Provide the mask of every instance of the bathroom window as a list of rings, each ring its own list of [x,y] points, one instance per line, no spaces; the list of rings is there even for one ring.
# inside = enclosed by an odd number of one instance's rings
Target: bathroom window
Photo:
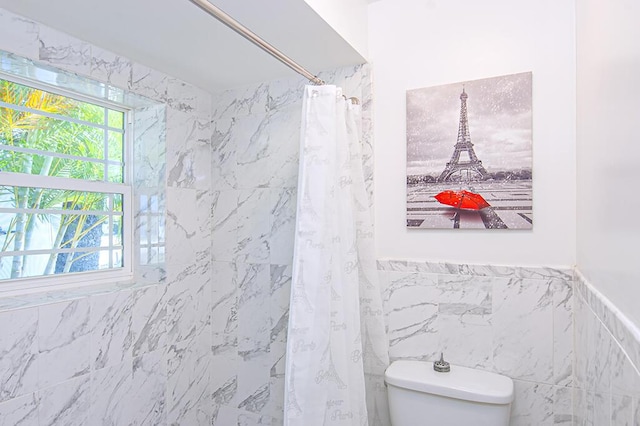
[[[128,168],[130,153],[127,110],[117,105],[0,74],[0,289],[8,286],[21,288],[104,279],[112,280],[131,276],[132,193]]]

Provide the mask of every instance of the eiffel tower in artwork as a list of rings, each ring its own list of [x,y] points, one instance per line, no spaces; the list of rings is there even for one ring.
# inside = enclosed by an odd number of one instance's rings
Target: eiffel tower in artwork
[[[450,161],[446,163],[446,167],[437,180],[439,182],[444,182],[453,180],[453,176],[457,173],[461,176],[466,172],[466,180],[470,180],[471,173],[475,175],[475,180],[484,180],[488,174],[482,163],[478,158],[474,151],[470,136],[467,113],[467,96],[463,86],[463,90],[460,96],[461,104],[458,134],[454,151]],[[468,158],[461,161],[460,157],[462,153],[466,153]]]

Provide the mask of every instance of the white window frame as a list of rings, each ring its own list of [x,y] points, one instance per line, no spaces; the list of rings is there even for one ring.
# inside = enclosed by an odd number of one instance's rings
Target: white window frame
[[[122,105],[84,95],[6,73],[0,71],[0,78],[19,84],[124,113],[123,162],[123,184],[104,181],[95,181],[7,172],[0,171],[0,185],[69,190],[113,194],[121,194],[123,198],[122,213],[122,255],[123,267],[92,271],[66,273],[0,280],[0,296],[8,296],[45,291],[67,289],[87,285],[131,281],[133,277],[134,205],[132,178],[133,163],[132,110]]]

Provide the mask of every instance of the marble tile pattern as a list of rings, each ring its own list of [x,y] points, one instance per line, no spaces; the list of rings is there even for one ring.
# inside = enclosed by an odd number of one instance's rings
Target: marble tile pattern
[[[515,384],[515,401],[512,407],[511,426],[572,424],[571,392],[573,383],[573,325],[572,321],[573,275],[572,270],[422,262],[403,260],[385,260],[378,262],[390,343],[390,360],[407,359],[430,361],[438,358],[441,351],[452,364],[503,374],[512,378]]]
[[[216,195],[212,190],[212,95],[177,79],[0,8],[0,63],[4,71],[26,76],[34,66],[44,69],[43,78],[66,89],[123,103],[133,108],[134,171],[133,182],[136,195],[136,239],[144,233],[153,240],[153,253],[135,254],[139,262],[134,283],[115,283],[28,295],[0,298],[0,425],[209,425],[213,414],[212,367],[216,354],[213,350],[211,317],[216,314],[213,304],[212,246],[213,216]]]
[[[163,424],[246,424],[277,425],[282,423],[285,353],[296,197],[301,96],[304,79],[281,80],[212,95],[174,78],[66,34],[0,9],[0,47],[17,75],[32,62],[69,74],[51,73],[52,84],[134,106],[134,187],[137,195],[135,239],[146,235],[154,244],[135,254],[139,264],[135,284],[114,284],[1,299],[0,306],[3,326],[0,330],[0,419],[11,424]],[[372,152],[370,73],[367,67],[352,67],[323,73],[324,80],[345,87],[345,92],[363,101],[363,138],[369,178],[373,169]],[[371,385],[383,390],[379,377],[371,377]]]
[[[227,91],[214,96],[212,108],[212,152],[211,175],[213,261],[211,269],[212,290],[211,315],[213,361],[211,379],[213,399],[213,425],[279,425],[283,424],[284,371],[295,223],[300,127],[303,90],[306,82],[302,77],[263,83],[250,87]],[[358,66],[322,73],[322,79],[343,87],[346,93],[363,101],[363,116],[368,124],[362,127],[369,187],[373,169],[371,143],[371,79],[368,67]],[[371,377],[371,389],[384,389],[379,377]],[[377,418],[388,417],[383,403]],[[371,398],[386,399],[386,393],[378,392]]]
[[[23,58],[72,73],[56,82],[69,90],[83,90],[135,106],[135,187],[166,221],[153,225],[160,246],[132,285],[109,285],[0,300],[0,424],[25,425],[109,424],[282,425],[285,354],[296,198],[298,145],[302,87],[307,83],[301,78],[269,82],[212,95],[177,79],[14,14],[0,8],[0,48],[2,55]],[[573,270],[390,260],[379,261],[392,359],[433,359],[442,350],[452,363],[506,374],[515,380],[516,397],[511,425],[640,425],[640,347],[638,336],[583,280],[574,281]],[[370,72],[366,65],[321,73],[323,80],[342,86],[347,95],[359,97],[363,107],[363,144],[368,186],[372,188],[373,161]],[[386,426],[385,386],[379,376],[371,376],[372,424]]]
[[[634,326],[600,293],[578,272],[575,287],[574,309],[575,327],[575,384],[573,398],[573,407],[576,426],[594,425],[640,425],[640,339],[638,339],[638,329]]]

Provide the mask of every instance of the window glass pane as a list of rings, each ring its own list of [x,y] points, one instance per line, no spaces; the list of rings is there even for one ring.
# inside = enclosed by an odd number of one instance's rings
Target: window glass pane
[[[150,247],[149,249],[148,264],[151,264],[158,263],[157,259],[158,257],[158,247]]]
[[[104,252],[119,250],[123,240],[122,195],[90,192],[20,187],[0,186],[0,274],[1,278],[19,278],[45,275],[98,270],[110,266],[103,264]]]
[[[122,238],[123,220],[122,216],[112,216],[112,222],[113,228],[111,233],[113,240],[113,245],[120,246],[123,244]]]
[[[54,270],[47,275],[64,273],[64,269],[68,262],[68,273],[73,272],[84,272],[118,268],[123,267],[122,249],[111,250],[79,249],[78,251],[71,253],[59,253],[53,261],[54,265]],[[33,254],[29,256],[29,266],[25,268],[24,273],[20,278],[26,278],[44,275],[38,272],[45,269],[47,264],[51,263],[51,255],[47,254]],[[18,258],[20,262],[24,256],[3,256],[0,252],[0,280],[12,278],[11,273],[11,267]],[[112,261],[110,265],[109,259],[110,252]]]
[[[120,111],[112,110],[108,110],[108,123],[109,127],[120,129],[124,128],[124,113]]]
[[[108,166],[108,170],[109,176],[108,181],[116,183],[120,183],[123,182],[123,170],[122,165],[110,165]]]
[[[123,144],[124,135],[121,133],[109,132],[108,137],[108,159],[111,161],[123,162],[123,152],[124,142]]]
[[[138,261],[140,265],[145,265],[150,263],[148,257],[149,256],[147,247],[143,246],[139,248],[139,257]]]
[[[51,176],[75,179],[97,181],[104,181],[104,162],[87,161],[26,153],[19,153],[0,149],[0,170],[19,173],[25,173],[34,175]],[[114,179],[110,181],[121,183],[122,173],[115,175],[120,177],[120,181]]]
[[[0,101],[28,109],[67,117],[102,125],[104,125],[106,108],[80,101],[67,97],[50,93],[42,90],[29,87],[16,83],[0,79]],[[15,117],[18,117],[25,114],[29,115],[28,112],[14,110]]]
[[[114,212],[122,212],[123,210],[123,198],[122,194],[112,194],[111,197],[111,201],[110,210]]]
[[[139,206],[138,208],[140,212],[147,212],[148,210],[148,196],[145,194],[140,194],[139,197]]]
[[[58,153],[68,155],[98,159],[104,159],[105,155],[104,142],[106,130],[88,125],[75,123],[30,113],[21,117],[6,117],[16,112],[6,108],[0,108],[0,115],[4,120],[0,122],[3,127],[3,137],[2,144],[38,151]]]
[[[104,182],[104,188],[110,191],[113,187],[105,182],[124,183],[124,168],[126,157],[124,128],[126,120],[125,113],[96,103],[86,102],[8,81],[0,78],[0,170],[8,174],[0,173],[0,279],[29,277],[116,268],[121,268],[123,264],[124,223],[123,194],[84,191],[82,181]],[[18,174],[38,175],[30,179],[45,186],[73,188],[78,190],[69,190],[6,185],[20,185],[23,177]]]
[[[9,209],[16,208],[38,210],[64,210],[64,213],[73,213],[76,211],[107,211],[122,212],[122,195],[92,192],[41,188],[37,188],[6,186],[0,186],[0,212]]]
[[[112,265],[111,267],[115,268],[124,266],[123,262],[123,258],[122,249],[114,249],[116,250],[112,250]]]
[[[23,262],[23,256],[4,256],[0,252],[0,280],[15,278],[22,278],[43,275],[38,272],[44,270],[51,256],[44,254],[34,255],[30,256],[28,265],[24,274],[19,276],[12,276],[11,274],[13,265],[17,262]]]
[[[139,234],[138,240],[141,245],[145,245],[149,244],[148,228],[147,221],[147,217],[142,215],[138,218],[138,223],[137,230]]]
[[[6,171],[10,171],[16,169],[16,165],[20,165],[27,164],[27,158],[32,155],[0,148],[0,170]],[[3,144],[1,133],[0,135],[0,144]]]
[[[152,244],[156,244],[160,243],[159,232],[160,232],[159,219],[157,216],[150,216],[149,219],[149,229],[150,241]]]
[[[4,145],[0,150],[0,169],[9,172],[92,180],[106,180],[119,183],[123,182],[124,148],[124,113],[120,111],[110,110],[102,106],[94,105],[0,79],[0,145]],[[108,114],[110,130],[105,127],[105,114]],[[105,169],[111,172],[107,178]]]

